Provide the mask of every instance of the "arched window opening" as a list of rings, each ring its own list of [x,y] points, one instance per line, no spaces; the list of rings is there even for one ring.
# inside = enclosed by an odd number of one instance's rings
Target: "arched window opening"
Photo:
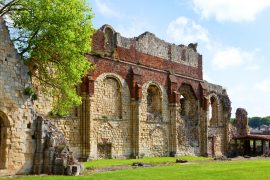
[[[181,112],[181,116],[185,116],[186,114],[186,109],[187,111],[186,104],[186,100],[184,96],[182,95],[181,94],[180,99]]]
[[[122,108],[121,91],[121,87],[119,83],[115,78],[111,77],[107,77],[104,81],[100,99],[101,101],[99,110],[102,116],[102,118],[107,119],[121,119],[122,117]]]
[[[4,123],[4,119],[0,116],[0,169],[5,169],[6,167],[5,168],[6,156],[6,135],[7,137],[6,132],[7,134],[6,130],[7,131]]]
[[[209,110],[208,115],[210,120],[211,120],[213,116],[213,112],[212,103],[210,103],[209,108]]]
[[[147,119],[150,121],[162,121],[161,115],[162,111],[162,107],[161,103],[162,103],[161,97],[161,93],[158,87],[154,85],[150,85],[147,90]]]
[[[182,116],[189,118],[194,118],[197,112],[197,103],[196,96],[195,96],[191,87],[190,85],[185,84],[181,86],[180,91],[180,101],[179,99],[181,109],[180,114]]]
[[[114,47],[114,34],[112,29],[107,27],[105,30],[105,47],[106,51],[112,51]]]
[[[198,101],[191,85],[187,84],[182,84],[179,90],[180,97],[179,100],[181,109],[180,114],[183,124],[186,130],[186,136],[188,136],[188,143],[191,147],[198,148],[199,144],[199,133],[198,129],[199,121],[198,116],[199,118],[198,105]]]
[[[217,126],[218,124],[218,107],[217,100],[213,95],[210,99],[209,112],[210,127],[211,126]]]

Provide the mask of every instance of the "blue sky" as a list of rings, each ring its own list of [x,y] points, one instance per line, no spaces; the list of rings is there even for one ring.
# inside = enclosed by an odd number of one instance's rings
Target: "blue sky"
[[[104,24],[109,24],[113,26],[116,31],[127,37],[132,37],[137,36],[146,31],[152,32],[160,38],[169,42],[177,44],[187,44],[191,42],[198,42],[198,52],[203,55],[203,67],[204,79],[213,83],[219,84],[226,88],[232,102],[232,115],[234,116],[237,107],[241,107],[246,108],[250,116],[265,116],[270,115],[270,73],[269,69],[270,65],[270,0],[169,0],[133,0],[88,0],[95,14],[93,22],[95,28],[99,28]]]

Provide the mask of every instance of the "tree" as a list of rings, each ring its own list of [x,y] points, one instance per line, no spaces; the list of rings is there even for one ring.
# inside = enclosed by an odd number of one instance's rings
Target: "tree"
[[[54,113],[61,115],[65,115],[71,107],[81,104],[81,98],[76,92],[76,87],[81,81],[81,80],[93,66],[87,59],[84,54],[90,51],[91,43],[91,36],[94,32],[92,21],[93,15],[89,6],[85,0],[0,0],[0,16],[7,16],[12,22],[12,28],[15,33],[13,39],[15,46],[23,59],[30,68],[30,74],[35,81],[42,87],[42,91],[51,94],[54,98]]]
[[[260,117],[253,117],[249,118],[249,119],[248,123],[250,127],[255,128],[256,128],[262,125],[262,118]]]

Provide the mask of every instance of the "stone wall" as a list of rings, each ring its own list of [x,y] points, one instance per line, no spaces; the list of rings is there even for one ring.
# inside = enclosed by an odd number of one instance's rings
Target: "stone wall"
[[[202,56],[196,52],[196,45],[192,44],[188,46],[171,44],[157,38],[154,34],[147,32],[137,37],[133,38],[126,38],[115,32],[109,25],[105,25],[93,35],[93,45],[92,52],[99,54],[100,56],[109,57],[123,61],[129,62],[165,71],[170,71],[180,76],[186,76],[202,80]],[[107,44],[110,43],[111,50],[107,50]],[[112,40],[109,41],[107,40],[112,38]],[[110,36],[111,38],[107,38]]]
[[[131,137],[130,96],[130,92],[127,84],[123,78],[116,74],[110,73],[104,73],[97,78],[95,82],[95,92],[93,96],[90,101],[90,129],[87,130],[90,131],[90,158],[105,158],[103,157],[112,158],[126,158],[131,156]]]
[[[140,111],[139,120],[139,126],[140,130],[139,139],[139,155],[143,154],[147,156],[169,156],[169,137],[170,121],[168,105],[168,98],[165,87],[161,86],[158,82],[150,81],[143,84],[142,89],[142,98],[139,107],[139,113]],[[155,102],[155,105],[160,107],[155,108],[153,112],[149,110],[153,104],[149,104],[149,93],[153,93],[155,99],[151,100],[158,101],[160,102]],[[152,89],[151,88],[156,90],[154,92],[148,91]]]
[[[126,38],[115,32],[112,27],[105,25],[93,35],[93,52],[87,55],[88,59],[98,67],[94,71],[89,73],[81,86],[81,92],[85,97],[85,102],[82,107],[90,110],[82,116],[84,124],[90,124],[90,127],[85,129],[85,135],[90,137],[81,141],[85,144],[85,155],[90,154],[90,158],[102,158],[111,157],[117,146],[119,150],[117,155],[112,157],[125,157],[129,154],[135,156],[153,156],[184,155],[225,155],[227,146],[227,123],[230,117],[230,102],[225,90],[220,86],[208,83],[202,80],[201,56],[196,51],[196,43],[188,46],[177,46],[163,41],[157,38],[152,34],[147,32],[136,38]],[[125,119],[118,114],[124,114],[123,107],[129,107]],[[121,84],[116,82],[124,82],[127,89],[123,91],[123,86],[119,89]],[[213,145],[209,144],[208,137],[213,139]],[[208,152],[209,146],[213,147],[213,153]],[[123,144],[129,151],[122,151]],[[124,96],[122,92],[127,92],[128,96]],[[123,135],[127,138],[123,142]],[[113,107],[107,105],[113,103]],[[118,143],[119,139],[124,143]],[[98,155],[102,151],[102,157]],[[103,77],[102,82],[99,77]],[[124,101],[129,102],[124,105]]]
[[[178,148],[180,149],[177,154],[190,155],[199,155],[200,153],[200,147],[199,140],[200,142],[199,128],[200,124],[199,113],[199,104],[196,96],[191,86],[187,84],[183,84],[180,88],[179,90],[180,96],[179,103],[180,105],[179,114],[178,114],[180,117],[177,130],[178,138]]]
[[[158,38],[153,34],[148,32],[145,32],[139,36],[131,39],[123,37],[118,33],[116,35],[116,46],[125,48],[129,49],[131,46],[135,44],[135,47],[136,51],[153,56],[170,61],[172,61],[180,64],[184,64],[188,66],[197,67],[198,67],[198,60],[199,55],[193,48],[182,45],[177,45],[168,43]]]
[[[93,51],[85,56],[96,65],[96,69],[83,78],[83,82],[79,88],[79,92],[82,97],[82,103],[80,107],[76,107],[69,117],[63,118],[50,118],[53,129],[57,128],[66,138],[70,148],[74,153],[74,155],[82,160],[105,158],[123,158],[147,156],[192,155],[211,155],[215,156],[226,155],[228,138],[228,124],[230,117],[230,101],[226,92],[221,86],[208,83],[202,80],[202,56],[196,52],[196,45],[184,46],[178,46],[162,41],[152,34],[147,32],[136,38],[124,38],[106,25],[95,33],[93,37]],[[32,115],[35,111],[47,116],[52,107],[52,97],[42,94],[38,101],[33,103],[27,96],[23,95],[23,90],[31,84],[27,68],[19,58],[8,36],[8,30],[0,20],[0,106],[1,143],[0,148],[1,161],[0,168],[0,176],[4,173],[29,173],[32,166],[35,143],[32,139]]]
[[[50,118],[51,123],[60,131],[63,133],[71,150],[73,153],[74,157],[79,158],[80,156],[80,121],[79,117],[74,117],[70,116],[72,117],[62,118]]]
[[[4,174],[27,173],[31,171],[33,150],[32,135],[31,124],[32,126],[32,120],[31,103],[30,98],[23,93],[25,88],[32,85],[31,84],[29,76],[27,75],[28,69],[20,59],[10,40],[8,30],[2,18],[0,16],[0,114],[1,136],[0,149],[1,153],[0,172],[0,176]]]
[[[230,101],[227,94],[226,90],[221,87],[221,86],[213,84],[206,82],[205,81],[202,85],[204,92],[203,92],[206,103],[205,108],[207,116],[205,120],[206,120],[207,127],[206,131],[207,135],[205,141],[207,144],[207,154],[211,156],[217,156],[226,155],[228,151],[229,135],[230,131],[229,130],[229,122],[231,114],[231,108]]]

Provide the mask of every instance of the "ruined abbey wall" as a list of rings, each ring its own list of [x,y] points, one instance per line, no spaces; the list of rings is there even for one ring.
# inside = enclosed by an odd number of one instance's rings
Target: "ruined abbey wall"
[[[85,159],[106,158],[124,158],[139,156],[200,155],[220,156],[226,154],[227,127],[230,114],[230,102],[225,90],[220,86],[210,84],[202,80],[202,56],[196,52],[196,43],[188,46],[170,44],[158,38],[153,34],[147,32],[135,38],[126,38],[117,33],[109,26],[105,25],[93,35],[93,51],[87,55],[88,59],[96,65],[96,69],[88,74],[80,88],[81,93],[84,98],[82,108],[88,111],[81,111],[81,131],[85,138],[81,137],[81,143],[84,144],[81,156]]]
[[[29,97],[24,95],[23,91],[27,87],[31,85],[30,79],[27,73],[28,69],[27,68],[20,59],[10,39],[8,30],[3,19],[0,16],[0,161],[0,175],[30,172],[31,170],[32,162],[33,146],[31,124],[32,124],[31,101]]]
[[[46,95],[39,94],[39,99],[33,102],[29,97],[23,94],[24,89],[31,85],[30,78],[27,74],[28,70],[18,56],[9,38],[7,29],[0,18],[0,114],[1,136],[0,151],[1,159],[5,159],[0,164],[0,174],[27,173],[31,171],[34,157],[35,136],[32,125],[34,119],[33,115],[37,113],[47,117],[56,128],[62,132],[67,140],[67,144],[71,149],[76,157],[83,161],[91,159],[110,158],[123,158],[151,156],[200,155],[217,156],[226,155],[228,138],[228,125],[231,110],[230,101],[226,92],[221,86],[210,84],[202,79],[202,57],[196,50],[196,44],[191,44],[187,46],[171,44],[157,38],[154,34],[147,32],[135,38],[127,38],[123,37],[109,26],[105,25],[93,35],[93,49],[85,56],[97,66],[94,71],[89,72],[78,89],[82,99],[81,106],[74,108],[69,117],[49,117],[52,106],[52,98]]]

